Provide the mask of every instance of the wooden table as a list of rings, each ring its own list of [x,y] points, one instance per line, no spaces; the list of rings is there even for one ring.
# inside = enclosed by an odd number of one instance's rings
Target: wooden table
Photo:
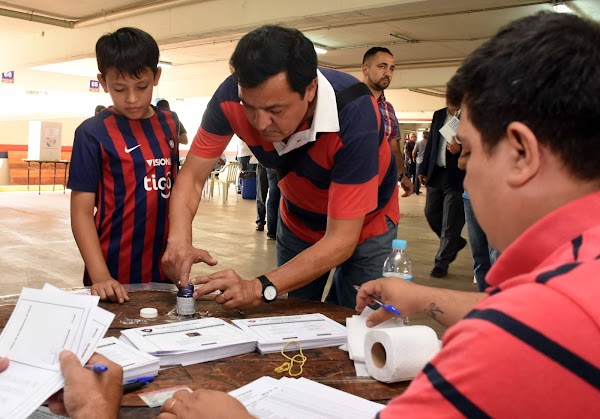
[[[121,418],[140,418],[155,417],[159,409],[149,409],[137,395],[143,392],[180,385],[185,385],[192,389],[207,388],[229,392],[264,376],[279,378],[284,375],[273,372],[275,368],[285,362],[280,353],[262,355],[257,352],[251,353],[210,362],[183,367],[179,366],[161,371],[155,381],[137,392],[124,395],[121,412]],[[303,350],[308,359],[302,376],[373,401],[384,403],[403,392],[409,383],[405,382],[390,384],[381,383],[370,378],[356,377],[354,366],[347,353],[335,347]],[[225,311],[209,297],[205,297],[196,303],[197,312],[228,320],[283,315],[321,313],[343,324],[346,318],[356,314],[352,309],[324,303],[282,299],[270,304],[264,304],[258,308],[241,313],[237,311]],[[176,295],[174,291],[130,291],[130,301],[122,305],[111,303],[99,303],[103,307],[117,315],[106,336],[119,336],[121,330],[133,327],[140,327],[144,324],[123,324],[140,318],[139,313],[140,309],[146,307],[158,308],[159,318],[148,320],[148,324],[160,324],[173,318],[166,313],[171,312],[175,305]],[[16,300],[0,299],[0,328],[4,327],[13,310]]]
[[[41,194],[41,173],[43,164],[52,164],[54,168],[53,175],[53,191],[54,193],[56,182],[56,178],[57,164],[64,164],[63,194],[66,190],[67,178],[67,173],[70,160],[45,160],[23,159],[24,162],[27,162],[27,191],[29,191],[30,181],[30,171],[35,169],[31,167],[31,163],[38,163],[38,194]]]

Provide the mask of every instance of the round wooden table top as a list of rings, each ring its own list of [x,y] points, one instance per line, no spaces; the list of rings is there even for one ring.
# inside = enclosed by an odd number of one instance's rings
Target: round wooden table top
[[[209,362],[182,367],[178,366],[162,370],[154,381],[138,391],[123,396],[121,417],[139,418],[156,416],[158,409],[149,409],[137,394],[145,392],[183,385],[191,389],[206,388],[228,392],[247,384],[263,376],[279,378],[285,375],[277,373],[273,370],[285,361],[280,353],[266,354],[250,353]],[[335,347],[302,350],[307,358],[302,376],[318,382],[376,402],[385,403],[405,390],[409,382],[389,384],[382,383],[368,377],[357,377],[353,361],[349,359],[348,353]],[[130,302],[123,304],[101,302],[100,306],[116,314],[107,335],[119,338],[122,329],[161,324],[178,320],[174,312],[176,297],[175,287],[164,287],[160,290],[154,289],[129,290]],[[352,309],[325,303],[290,299],[281,299],[271,304],[264,304],[254,309],[242,312],[237,310],[226,311],[209,296],[196,301],[196,309],[200,316],[213,316],[229,321],[233,319],[320,313],[344,325],[346,318],[356,314]],[[6,325],[17,299],[4,297],[0,301],[0,330]],[[142,319],[139,314],[141,308],[152,307],[158,309],[158,317],[154,319]]]

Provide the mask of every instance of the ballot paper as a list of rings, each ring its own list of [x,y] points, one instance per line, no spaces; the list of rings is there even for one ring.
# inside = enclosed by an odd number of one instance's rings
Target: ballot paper
[[[441,135],[445,138],[448,143],[453,144],[456,134],[460,121],[456,116],[453,116],[439,131]]]
[[[101,354],[112,361],[120,365],[123,369],[123,383],[142,377],[153,377],[157,375],[160,367],[160,362],[158,358],[147,353],[141,351],[132,346],[125,343],[113,337],[101,339],[96,348],[95,352]]]
[[[229,393],[243,404],[252,416],[263,418],[278,419],[294,419],[298,418],[309,419],[313,418],[348,419],[373,419],[385,406],[327,386],[305,378],[298,379],[285,377],[278,380],[274,378],[265,376]]]
[[[338,346],[346,342],[347,336],[346,327],[319,313],[311,314],[287,316],[279,316],[238,320],[231,320],[234,324],[247,334],[256,338],[258,342],[257,347],[260,353],[279,352],[287,341],[298,341],[303,349]],[[285,350],[292,351],[299,349],[294,345],[289,345]]]
[[[27,417],[39,407],[46,399],[64,386],[64,381],[60,368],[58,357],[62,349],[67,349],[77,354],[84,364],[93,353],[97,343],[103,336],[115,316],[98,307],[99,297],[68,294],[48,285],[42,290],[24,288],[9,320],[0,337],[0,356],[7,356],[11,361],[8,369],[0,374],[0,418],[18,419]]]
[[[142,351],[158,357],[161,366],[180,364],[184,366],[242,354],[254,351],[256,344],[256,339],[247,335],[237,328],[218,318],[205,318],[174,323],[122,330],[120,339]]]

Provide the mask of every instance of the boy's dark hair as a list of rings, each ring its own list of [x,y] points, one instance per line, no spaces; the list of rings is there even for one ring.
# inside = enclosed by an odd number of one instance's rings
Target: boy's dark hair
[[[159,49],[157,44],[151,35],[139,29],[135,28],[126,27],[121,28],[114,32],[106,34],[99,38],[96,44],[96,55],[99,71],[104,77],[109,69],[114,68],[119,74],[138,78],[145,68],[150,68],[156,76],[159,57]]]
[[[170,109],[170,106],[168,101],[164,99],[160,99],[156,104],[157,107],[165,108],[166,109]]]
[[[491,152],[505,135],[506,128],[512,121],[519,121],[527,125],[535,134],[539,141],[557,153],[570,172],[580,178],[588,180],[600,179],[600,131],[598,127],[600,116],[600,24],[569,14],[544,12],[515,21],[502,29],[496,36],[485,43],[466,59],[448,85],[459,92],[463,103],[468,109],[470,119],[481,135],[484,148]]]
[[[233,53],[229,62],[232,74],[239,85],[245,88],[255,88],[271,77],[283,72],[287,73],[287,80],[292,90],[298,93],[303,98],[307,87],[317,76],[318,61],[312,42],[298,30],[290,28],[284,28],[279,26],[265,25],[252,31],[241,38]]]
[[[369,60],[377,54],[377,53],[382,52],[386,53],[392,56],[393,58],[393,55],[389,49],[384,47],[372,47],[364,54],[362,64],[366,64],[368,60]]]

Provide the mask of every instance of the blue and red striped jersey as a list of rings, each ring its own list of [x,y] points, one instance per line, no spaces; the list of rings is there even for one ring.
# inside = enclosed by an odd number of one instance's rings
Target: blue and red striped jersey
[[[75,131],[68,187],[75,191],[92,192],[96,194],[96,207],[95,222],[103,255],[112,276],[122,284],[156,282],[167,279],[162,273],[160,261],[166,247],[168,228],[168,204],[178,165],[176,157],[178,150],[177,132],[178,118],[174,112],[158,108],[153,116],[147,119],[131,120],[117,113],[110,107],[104,112],[83,122]],[[87,270],[84,274],[84,285],[92,285]]]
[[[387,232],[386,215],[396,224],[399,220],[397,171],[385,133],[381,115],[375,98],[369,95],[362,95],[346,105],[338,115],[340,131],[317,133],[317,139],[304,155],[300,156],[290,172],[279,183],[282,195],[280,209],[282,221],[298,237],[310,243],[314,243],[321,239],[325,233],[328,216],[335,219],[351,219],[366,216],[359,241]],[[219,87],[208,105],[190,151],[199,157],[214,158],[220,156],[234,133],[246,142],[258,160],[266,167],[278,168],[286,165],[287,154],[279,155],[273,144],[265,141],[247,119],[238,94],[238,86],[234,78],[230,76]],[[318,95],[324,88],[320,83],[329,83],[336,94],[359,82],[352,76],[338,71],[321,68]],[[316,115],[298,129],[306,130],[319,115],[318,101]]]

